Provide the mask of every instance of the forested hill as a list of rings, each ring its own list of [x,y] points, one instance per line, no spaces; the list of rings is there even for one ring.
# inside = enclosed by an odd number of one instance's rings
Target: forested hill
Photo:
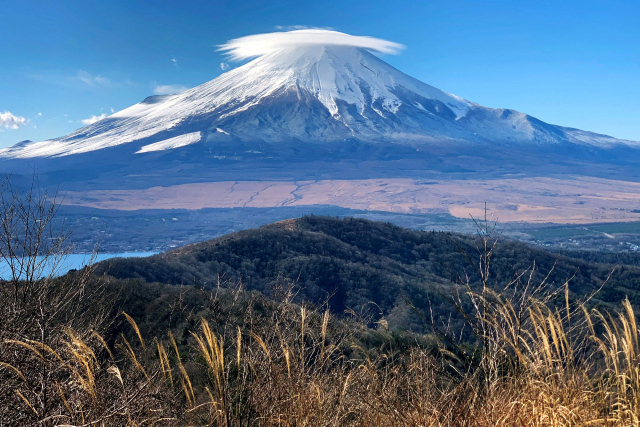
[[[328,299],[330,308],[337,314],[349,309],[359,312],[383,313],[391,327],[419,327],[420,320],[405,302],[405,298],[421,309],[427,309],[429,298],[440,313],[452,311],[434,292],[434,288],[446,289],[451,287],[451,273],[469,276],[472,282],[477,282],[479,277],[468,260],[460,252],[461,248],[475,262],[479,261],[478,237],[440,232],[413,231],[385,223],[350,218],[342,219],[326,217],[308,216],[235,233],[147,258],[109,260],[98,265],[98,272],[121,278],[140,278],[146,281],[211,288],[219,285],[219,277],[225,286],[241,279],[247,289],[258,290],[268,295],[277,281],[289,280],[297,282],[298,299],[321,304]],[[614,267],[610,264],[598,264],[553,253],[505,239],[497,244],[492,260],[492,280],[503,283],[535,264],[534,283],[542,280],[552,270],[548,282],[560,287],[571,277],[570,290],[576,295],[585,295],[601,286]],[[609,282],[597,296],[597,301],[618,302],[626,296],[636,305],[640,304],[640,268],[633,266],[617,266]]]

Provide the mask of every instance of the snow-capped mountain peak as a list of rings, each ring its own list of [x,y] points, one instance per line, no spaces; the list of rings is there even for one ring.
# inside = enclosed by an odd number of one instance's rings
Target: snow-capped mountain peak
[[[222,138],[238,141],[260,141],[273,144],[294,141],[317,143],[354,139],[369,142],[382,141],[415,144],[445,144],[451,141],[475,143],[616,145],[630,142],[601,135],[550,125],[514,110],[495,110],[481,106],[421,82],[399,71],[363,47],[335,44],[314,43],[271,49],[265,54],[206,83],[176,95],[155,96],[63,137],[47,141],[23,143],[0,151],[1,158],[57,157],[89,152],[130,144],[132,155],[139,156],[157,151],[178,150],[199,144],[214,144]]]
[[[464,116],[472,104],[412,78],[400,72],[364,49],[347,46],[319,46],[283,49],[258,59],[230,73],[228,77],[234,87],[250,89],[237,98],[255,96],[255,88],[263,85],[257,92],[268,96],[276,89],[298,88],[317,98],[333,116],[339,114],[338,100],[354,105],[361,114],[367,106],[379,103],[383,109],[395,114],[403,102],[394,91],[397,87],[401,86],[426,98],[440,101],[452,108],[458,118]],[[236,84],[238,75],[244,81],[240,84]]]

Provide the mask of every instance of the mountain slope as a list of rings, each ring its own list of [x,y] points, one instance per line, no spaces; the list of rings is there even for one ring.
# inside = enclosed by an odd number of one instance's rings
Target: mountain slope
[[[214,150],[218,145],[252,143],[284,144],[297,141],[322,144],[350,140],[425,145],[474,144],[578,145],[605,148],[636,143],[583,131],[551,125],[513,110],[486,108],[423,83],[397,70],[365,49],[349,46],[316,45],[281,49],[260,57],[209,82],[177,95],[155,96],[64,137],[42,142],[24,142],[0,151],[0,158],[60,157],[127,145],[126,155],[138,160],[147,154],[165,150],[180,151],[197,144]]]
[[[336,219],[328,217],[304,217],[299,219],[283,221],[256,229],[235,233],[209,241],[191,245],[144,259],[109,260],[99,264],[98,270],[118,278],[141,278],[147,281],[215,288],[220,282],[242,280],[246,287],[269,294],[275,281],[294,280],[298,285],[298,299],[321,303],[328,299],[333,312],[340,313],[347,309],[378,314],[380,309],[392,327],[420,328],[420,320],[405,303],[405,297],[420,309],[427,310],[431,300],[434,310],[448,314],[452,310],[434,293],[433,288],[450,289],[450,271],[461,274],[467,273],[474,284],[479,279],[473,268],[457,251],[462,247],[473,259],[477,259],[476,241],[473,237],[436,232],[417,232],[384,223],[355,219]],[[590,263],[505,240],[497,246],[493,259],[492,278],[503,284],[535,263],[536,269],[532,277],[534,283],[539,283],[551,271],[548,281],[554,286],[561,286],[571,277],[570,288],[573,293],[584,295],[598,288],[611,271],[612,265]],[[639,267],[625,266],[615,272],[607,286],[597,297],[602,301],[618,302],[627,295],[634,304],[640,304],[638,288]]]

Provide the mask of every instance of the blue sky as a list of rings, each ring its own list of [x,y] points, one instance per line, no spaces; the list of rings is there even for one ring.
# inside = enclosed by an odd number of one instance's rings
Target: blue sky
[[[230,62],[215,48],[227,40],[251,34],[275,31],[278,26],[328,27],[351,34],[372,36],[404,44],[408,48],[396,56],[386,55],[385,60],[404,72],[434,86],[486,106],[512,108],[553,123],[640,141],[640,1],[404,1],[358,1],[346,0],[319,2],[278,0],[262,1],[119,1],[46,1],[0,0],[0,148],[26,139],[41,140],[64,135],[84,125],[82,121],[128,107],[157,91],[171,90],[162,86],[192,87],[221,75],[221,62]]]

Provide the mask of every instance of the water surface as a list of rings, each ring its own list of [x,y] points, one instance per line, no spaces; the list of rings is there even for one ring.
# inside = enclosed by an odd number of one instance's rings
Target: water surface
[[[78,254],[67,254],[60,263],[56,266],[49,265],[44,267],[42,272],[42,276],[49,276],[52,272],[56,276],[62,275],[73,269],[80,269],[87,265],[90,260],[92,255],[87,253],[82,253]],[[101,253],[96,256],[95,262],[98,262],[109,259],[116,258],[147,257],[158,253],[159,252],[127,252],[123,253]],[[0,260],[0,279],[9,279],[11,276],[8,263],[4,260]]]

